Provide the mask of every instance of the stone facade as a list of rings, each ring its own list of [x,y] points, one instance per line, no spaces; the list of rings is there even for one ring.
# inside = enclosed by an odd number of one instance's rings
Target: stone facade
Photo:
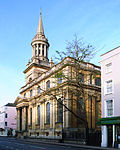
[[[71,112],[66,109],[66,107],[76,113],[77,103],[72,100],[73,96],[72,91],[77,87],[73,84],[69,84],[67,79],[58,80],[54,77],[56,73],[62,72],[71,78],[71,82],[74,75],[74,67],[69,64],[73,61],[73,58],[67,57],[55,66],[51,59],[50,63],[48,57],[48,52],[49,44],[44,34],[41,16],[40,14],[39,24],[36,36],[33,39],[31,44],[32,46],[32,59],[28,62],[26,70],[24,71],[26,80],[26,85],[21,88],[20,94],[15,101],[17,109],[17,130],[20,136],[38,137],[49,138],[62,138],[63,130],[69,131],[69,130],[77,132],[79,128],[84,128],[82,123],[77,124],[77,119]],[[88,127],[92,129],[97,129],[96,123],[97,119],[101,117],[101,102],[100,98],[101,90],[100,85],[96,84],[96,80],[93,76],[96,75],[97,79],[100,79],[100,67],[90,63],[82,63],[81,66],[83,69],[82,73],[84,74],[84,81],[82,84],[85,92],[86,102],[85,100],[86,108],[86,118],[88,123]],[[58,101],[59,99],[64,104],[61,108]],[[92,78],[90,78],[91,71],[93,75]]]

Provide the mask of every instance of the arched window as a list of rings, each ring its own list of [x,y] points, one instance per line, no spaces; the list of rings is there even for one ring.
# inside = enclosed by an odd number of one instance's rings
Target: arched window
[[[46,123],[50,123],[50,103],[48,101],[46,108],[47,108],[46,111]]]
[[[38,86],[38,95],[40,92],[40,86]]]
[[[46,83],[46,89],[49,89],[50,87],[50,81],[49,79]]]
[[[38,125],[40,125],[40,106],[39,104],[37,108],[38,116],[37,114],[38,120]]]
[[[61,99],[59,98],[57,103],[58,105],[58,122],[63,122],[63,103]]]

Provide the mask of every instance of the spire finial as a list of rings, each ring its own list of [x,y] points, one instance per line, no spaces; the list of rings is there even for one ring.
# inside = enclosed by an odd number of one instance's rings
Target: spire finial
[[[43,24],[42,23],[41,10],[40,11],[40,15],[39,22],[38,26],[37,33],[41,33],[39,34],[44,35]]]
[[[41,8],[40,10],[40,17],[41,15]]]

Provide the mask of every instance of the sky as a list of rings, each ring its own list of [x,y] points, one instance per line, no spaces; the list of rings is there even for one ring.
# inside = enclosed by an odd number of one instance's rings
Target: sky
[[[98,51],[94,58],[90,61],[95,64],[99,66],[100,55],[120,45],[120,0],[57,0],[19,0],[21,1],[13,0],[7,0],[3,1],[1,0],[0,3],[0,107],[10,102],[14,102],[17,96],[19,96],[20,88],[25,85],[25,76],[23,72],[25,69],[28,62],[32,55],[32,49],[31,45],[32,39],[36,33],[39,20],[40,9],[42,13],[42,18],[45,36],[49,38],[48,39],[50,44],[49,53],[49,59],[55,55],[56,50],[64,51],[66,47],[66,41],[72,41],[74,38],[74,34],[77,34],[78,38],[83,38],[85,43],[91,43],[96,50]]]

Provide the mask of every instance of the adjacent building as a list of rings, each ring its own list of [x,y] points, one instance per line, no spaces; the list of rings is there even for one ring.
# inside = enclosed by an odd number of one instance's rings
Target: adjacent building
[[[0,135],[3,136],[15,135],[16,125],[16,119],[17,115],[16,108],[15,104],[11,103],[9,103],[5,105],[0,108]]]
[[[101,66],[101,83],[102,105],[102,119],[100,119],[102,127],[102,141],[101,146],[106,147],[111,147],[116,146],[120,139],[120,107],[119,109],[120,103],[120,91],[119,93],[120,87],[120,72],[119,68],[120,62],[120,47],[118,47],[106,53],[101,56],[101,62],[100,60]]]
[[[74,138],[79,137],[81,138],[85,136],[82,130],[84,127],[83,122],[81,123],[76,116],[78,115],[78,107],[80,111],[84,106],[84,111],[86,115],[83,118],[82,113],[78,116],[82,121],[86,119],[88,129],[97,129],[96,121],[101,117],[101,98],[100,75],[100,67],[90,63],[81,63],[81,68],[79,72],[80,77],[82,77],[80,81],[83,88],[86,100],[83,102],[81,97],[79,98],[82,103],[82,108],[77,105],[79,105],[76,100],[72,100],[76,98],[72,91],[79,88],[74,84],[74,77],[75,75],[74,70],[74,66],[70,65],[74,60],[73,58],[67,57],[58,64],[54,65],[53,60],[49,61],[48,56],[48,52],[49,46],[48,40],[45,36],[42,23],[41,14],[40,15],[39,22],[37,32],[31,43],[32,49],[32,56],[31,61],[28,62],[27,67],[24,71],[25,75],[26,83],[21,89],[20,94],[21,95],[16,98],[15,102],[17,110],[17,126],[18,136],[23,136],[45,138],[52,138],[61,139],[64,132],[64,138],[72,137]],[[61,77],[55,78],[55,76],[63,71],[65,75],[71,79],[71,82],[68,82],[67,77],[66,79]]]

